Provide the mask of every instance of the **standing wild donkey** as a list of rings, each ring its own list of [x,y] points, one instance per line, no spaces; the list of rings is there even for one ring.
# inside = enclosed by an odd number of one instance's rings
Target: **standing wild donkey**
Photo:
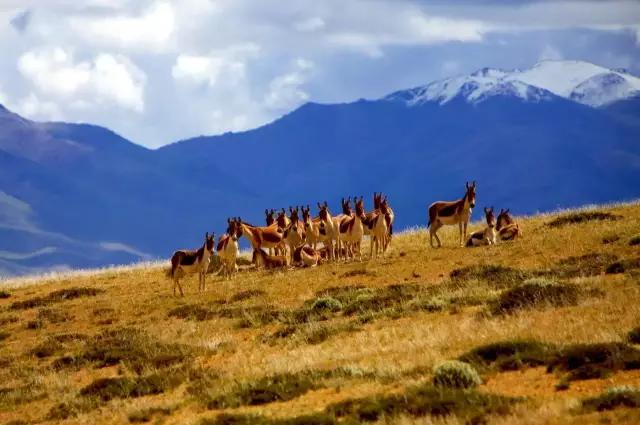
[[[231,279],[233,275],[237,270],[237,263],[236,263],[239,252],[238,240],[242,235],[242,230],[240,224],[240,218],[228,219],[228,224],[227,233],[220,238],[216,248],[221,263],[222,273],[227,279]]]
[[[213,251],[214,247],[214,233],[210,237],[207,231],[205,237],[205,241],[202,247],[197,250],[178,250],[172,255],[171,262],[171,268],[170,275],[174,282],[173,291],[174,297],[176,294],[176,285],[180,292],[181,296],[184,296],[179,280],[183,275],[196,272],[198,273],[199,281],[199,290],[205,290],[205,279]]]
[[[467,227],[471,216],[472,210],[475,206],[476,190],[476,184],[474,180],[470,186],[467,181],[465,194],[460,200],[454,201],[439,201],[431,204],[428,210],[429,218],[428,226],[430,229],[430,243],[433,248],[433,237],[435,236],[439,247],[441,247],[441,242],[436,232],[444,225],[459,225],[460,239],[460,246],[464,246],[467,233]]]

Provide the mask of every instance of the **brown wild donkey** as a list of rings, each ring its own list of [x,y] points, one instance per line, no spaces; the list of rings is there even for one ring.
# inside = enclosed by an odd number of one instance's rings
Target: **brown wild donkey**
[[[266,253],[263,249],[254,249],[252,261],[255,263],[257,268],[273,269],[278,268],[286,268],[289,264],[287,255],[270,255]]]
[[[257,227],[238,219],[242,234],[251,243],[253,250],[264,248],[268,249],[271,248],[280,248],[283,246],[284,234],[284,229],[278,226],[277,220],[271,226],[263,227]]]
[[[496,220],[493,212],[494,208],[493,207],[487,208],[485,207],[484,209],[487,226],[485,229],[474,232],[468,238],[466,243],[466,247],[470,247],[496,244]]]
[[[498,239],[501,241],[505,241],[514,240],[522,235],[521,231],[518,224],[514,221],[510,214],[510,209],[501,209],[500,213],[497,219],[496,230],[498,233]]]
[[[239,218],[235,218],[233,219],[228,219],[228,226],[226,234],[222,235],[220,238],[216,248],[221,264],[221,270],[223,274],[227,279],[231,279],[233,275],[237,270],[237,263],[236,263],[239,252],[238,240],[242,235],[242,231]]]
[[[306,237],[305,227],[304,223],[299,220],[299,207],[293,208],[289,206],[290,216],[290,224],[286,228],[284,232],[284,240],[289,249],[292,262],[293,260],[294,249],[304,244]],[[284,255],[287,255],[286,251]]]
[[[460,236],[460,246],[464,246],[464,242],[467,234],[467,227],[471,216],[472,210],[475,206],[476,190],[476,184],[474,180],[470,186],[468,182],[465,184],[466,191],[463,197],[456,201],[438,201],[430,205],[428,211],[428,216],[429,220],[428,225],[430,232],[430,243],[433,248],[433,238],[435,237],[440,248],[441,242],[436,232],[444,225],[453,225],[458,224]]]
[[[173,291],[173,295],[176,296],[176,287],[178,287],[181,296],[184,296],[179,280],[183,275],[197,272],[199,279],[199,290],[205,290],[205,281],[206,275],[214,248],[214,233],[210,237],[207,231],[203,246],[196,250],[179,250],[174,252],[171,259],[171,268],[170,275],[174,282]]]
[[[350,216],[346,216],[340,221],[338,226],[339,230],[339,243],[346,247],[347,256],[355,260],[356,251],[360,261],[362,261],[361,244],[364,234],[364,222],[366,219],[362,196],[360,199],[355,201],[355,214]]]

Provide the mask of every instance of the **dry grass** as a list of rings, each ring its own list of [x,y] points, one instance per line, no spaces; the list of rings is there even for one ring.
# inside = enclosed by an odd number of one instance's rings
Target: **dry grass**
[[[457,228],[442,229],[444,248],[429,249],[424,228],[395,235],[387,256],[378,260],[280,272],[242,270],[231,282],[210,275],[205,293],[197,293],[196,277],[185,280],[186,298],[173,298],[164,263],[13,280],[4,284],[11,291],[0,297],[0,423],[58,421],[69,423],[256,423],[273,424],[350,423],[373,420],[379,423],[520,423],[599,423],[601,419],[620,422],[628,409],[575,408],[584,400],[597,399],[605,388],[639,380],[636,352],[640,298],[637,271],[638,247],[630,244],[640,228],[640,204],[601,206],[597,211],[617,218],[582,220],[570,212],[517,219],[525,237],[516,241],[475,250],[457,248]],[[475,366],[485,382],[469,393],[432,387],[433,367],[448,359],[460,359]],[[486,315],[493,305],[515,294],[518,300],[508,314]],[[529,278],[554,281],[553,289],[522,291]],[[627,394],[600,400],[611,405],[629,405]],[[568,217],[563,225],[547,226],[559,217]],[[566,382],[567,390],[556,391],[557,382]]]

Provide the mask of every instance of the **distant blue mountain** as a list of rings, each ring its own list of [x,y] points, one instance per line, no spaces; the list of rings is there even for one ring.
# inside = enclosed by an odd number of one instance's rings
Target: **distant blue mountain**
[[[458,77],[391,94],[381,99],[330,105],[308,103],[268,125],[250,131],[187,139],[153,151],[141,147],[104,128],[83,124],[31,122],[0,107],[0,273],[18,274],[60,266],[86,267],[168,255],[175,249],[199,245],[205,231],[222,232],[227,216],[241,216],[248,221],[262,223],[264,209],[328,201],[337,212],[341,196],[363,195],[370,201],[372,191],[385,191],[396,213],[398,228],[426,224],[426,208],[431,201],[461,197],[466,180],[478,181],[478,206],[510,207],[514,213],[530,213],[578,205],[630,199],[640,197],[640,106],[633,76],[617,71],[614,77],[599,77],[602,68],[569,62],[566,69],[585,78],[577,87],[543,83],[550,67],[556,76],[558,63],[544,64],[525,71],[482,70],[467,77]],[[597,83],[603,83],[603,96],[598,96]]]

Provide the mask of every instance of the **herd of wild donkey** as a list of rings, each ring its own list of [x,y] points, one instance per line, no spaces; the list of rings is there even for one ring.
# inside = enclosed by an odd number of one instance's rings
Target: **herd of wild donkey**
[[[278,214],[273,210],[265,210],[267,225],[261,228],[245,222],[238,217],[227,219],[227,232],[220,237],[215,248],[221,264],[221,271],[229,280],[237,270],[236,260],[239,254],[238,239],[243,236],[251,243],[253,250],[253,262],[257,268],[284,268],[296,265],[312,267],[324,261],[357,260],[362,260],[361,243],[365,235],[370,235],[370,259],[379,254],[384,255],[391,241],[395,215],[385,195],[374,193],[373,199],[374,207],[373,211],[365,213],[363,198],[354,197],[355,211],[351,207],[351,198],[342,199],[342,213],[336,216],[330,214],[326,200],[323,204],[318,203],[319,215],[311,218],[310,207],[289,207],[289,217],[283,208]],[[476,181],[467,184],[464,196],[456,201],[437,201],[428,207],[430,241],[432,248],[434,236],[439,248],[442,244],[436,232],[444,225],[459,225],[460,245],[469,247],[495,244],[497,240],[513,240],[522,233],[507,210],[501,210],[496,220],[493,213],[493,207],[484,209],[487,225],[485,229],[473,233],[467,238],[467,227],[476,198]],[[206,233],[203,247],[196,250],[179,250],[172,255],[170,275],[174,282],[173,293],[176,294],[176,286],[184,296],[179,280],[186,273],[199,273],[199,290],[204,290],[206,273],[214,251],[214,235]],[[302,221],[298,218],[301,211]]]

